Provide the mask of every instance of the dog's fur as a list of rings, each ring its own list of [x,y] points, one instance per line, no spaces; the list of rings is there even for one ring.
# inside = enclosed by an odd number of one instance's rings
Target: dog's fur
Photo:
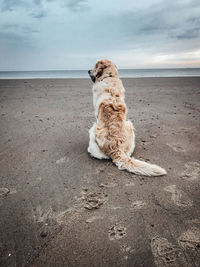
[[[166,171],[161,167],[131,158],[131,154],[133,153],[135,146],[135,139],[134,128],[131,122],[126,119],[127,110],[124,98],[124,94],[125,90],[119,77],[117,68],[112,61],[104,59],[97,62],[93,69],[88,71],[91,78],[94,83],[93,88],[93,101],[96,119],[97,120],[89,131],[90,138],[88,152],[94,157],[100,159],[106,159],[111,158],[113,162],[117,165],[119,169],[124,169],[130,172],[137,174],[151,176],[156,176],[165,175]]]

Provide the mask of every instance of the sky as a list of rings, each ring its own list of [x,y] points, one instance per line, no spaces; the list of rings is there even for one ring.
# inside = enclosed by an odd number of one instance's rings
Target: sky
[[[107,58],[113,60],[119,68],[169,68],[200,67],[200,0],[142,0],[138,1],[128,0],[9,0],[0,0],[0,71],[27,70],[50,70],[91,69],[98,59]]]

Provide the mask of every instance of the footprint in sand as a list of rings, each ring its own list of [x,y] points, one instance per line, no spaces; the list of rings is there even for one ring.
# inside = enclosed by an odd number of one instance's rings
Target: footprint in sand
[[[196,162],[189,162],[185,164],[186,169],[185,170],[181,175],[182,178],[188,180],[188,181],[192,181],[198,179],[200,176],[200,163]]]
[[[95,193],[90,192],[88,193],[84,193],[82,197],[83,205],[85,209],[91,210],[95,209],[99,209],[101,205],[103,205],[107,200],[107,195],[101,192],[93,192]]]
[[[46,225],[48,225],[49,221],[56,221],[59,225],[65,223],[69,218],[72,220],[76,220],[77,216],[79,215],[79,211],[77,206],[76,205],[67,209],[63,211],[56,211],[58,212],[53,211],[52,207],[50,207],[42,208],[39,204],[38,206],[33,208],[33,212],[32,215],[34,219],[35,223],[42,223]]]
[[[176,152],[184,152],[185,151],[181,146],[180,144],[170,144],[168,143],[166,144]]]
[[[185,254],[188,260],[188,266],[200,266],[200,228],[198,227],[192,226],[192,227],[187,230],[187,231],[182,233],[178,239],[178,242]]]
[[[200,229],[195,227],[191,227],[193,228],[187,230],[186,232],[182,233],[180,237],[178,238],[178,242],[184,250],[188,248],[193,250],[200,249]]]
[[[176,185],[170,185],[166,187],[165,186],[164,191],[169,192],[172,194],[171,197],[171,199],[174,203],[175,204],[179,206],[185,207],[192,206],[193,204],[192,200],[189,199],[185,192],[181,191],[183,190],[176,189]]]
[[[110,228],[108,232],[109,239],[112,240],[118,240],[122,238],[126,235],[126,228],[120,225],[120,224],[116,224]]]
[[[185,261],[185,257],[184,257],[183,253],[180,248],[176,246],[171,243],[165,238],[159,236],[155,236],[157,237],[152,238],[151,243],[151,248],[154,259],[155,265],[159,267],[163,266],[168,267],[177,267],[181,266],[182,267],[186,267],[187,265]]]
[[[7,188],[0,188],[0,197],[6,197],[10,192],[11,191]]]
[[[53,211],[51,207],[44,210],[42,208],[39,204],[37,207],[33,208],[33,217],[36,223],[37,222],[39,223],[48,221],[49,218],[53,218]]]
[[[146,204],[145,202],[139,200],[134,202],[131,204],[131,205],[130,209],[133,210],[138,210],[144,207]]]

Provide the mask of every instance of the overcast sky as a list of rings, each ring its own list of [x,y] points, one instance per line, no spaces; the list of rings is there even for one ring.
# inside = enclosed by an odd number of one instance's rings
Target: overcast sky
[[[87,69],[94,65],[95,61],[101,58],[108,58],[114,61],[119,68],[140,68],[181,67],[200,67],[200,0],[194,0],[143,0],[139,1],[127,0],[8,0],[0,0],[0,70],[44,70],[77,69]]]

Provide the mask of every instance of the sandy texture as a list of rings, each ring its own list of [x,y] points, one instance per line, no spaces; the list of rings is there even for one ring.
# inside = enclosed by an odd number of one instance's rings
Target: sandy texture
[[[91,80],[87,79],[47,80],[0,80],[0,266],[71,266],[148,266],[199,266],[200,258],[200,187],[200,159],[199,154],[200,136],[199,117],[200,109],[200,78],[146,78],[142,79],[123,79],[126,90],[126,101],[129,111],[128,117],[133,121],[136,131],[136,148],[134,156],[164,167],[169,172],[167,176],[150,178],[131,174],[124,171],[120,171],[108,160],[101,161],[90,158],[87,152],[88,140],[88,130],[94,121],[92,102]]]

